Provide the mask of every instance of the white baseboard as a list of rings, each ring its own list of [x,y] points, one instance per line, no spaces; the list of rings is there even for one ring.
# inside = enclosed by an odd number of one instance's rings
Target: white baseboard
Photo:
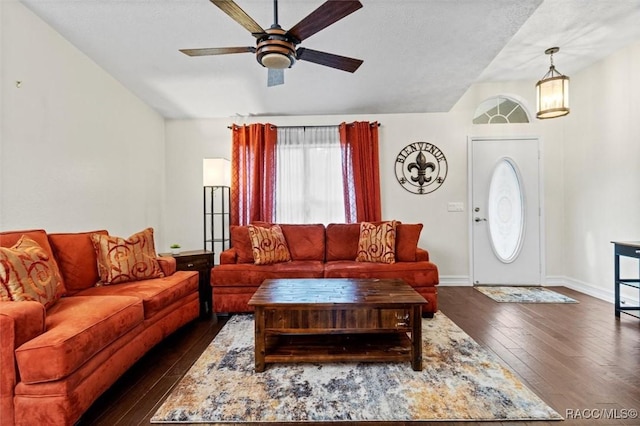
[[[563,286],[599,299],[612,303],[614,302],[614,292],[613,283],[610,290],[595,287],[585,282],[565,276],[547,276],[545,286]]]
[[[574,290],[611,303],[614,303],[614,286],[612,281],[610,289],[605,289],[597,287],[583,281],[564,276],[547,276],[545,286],[564,286]],[[630,296],[623,294],[621,297],[621,301],[631,305],[636,306],[640,303],[637,297]]]
[[[545,276],[545,282],[541,285],[546,286],[567,286],[567,277],[563,276]]]
[[[472,284],[469,276],[457,276],[454,275],[450,276],[439,276],[439,286],[472,286]]]

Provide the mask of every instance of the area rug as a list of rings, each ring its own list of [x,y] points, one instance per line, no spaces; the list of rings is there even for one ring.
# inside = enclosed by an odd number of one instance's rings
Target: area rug
[[[548,289],[541,287],[500,286],[475,286],[474,288],[487,296],[497,302],[528,303],[579,303],[578,301],[569,297]]]
[[[442,313],[438,311],[433,319],[423,319],[423,372],[412,371],[409,363],[268,364],[264,373],[254,373],[254,324],[252,315],[233,316],[175,388],[151,419],[151,423],[201,423],[339,421],[502,420],[562,420],[561,416],[531,391],[493,355],[484,349]]]

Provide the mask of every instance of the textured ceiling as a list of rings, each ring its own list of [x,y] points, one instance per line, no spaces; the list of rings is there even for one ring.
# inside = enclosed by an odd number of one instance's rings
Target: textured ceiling
[[[306,40],[300,46],[364,60],[364,64],[353,74],[302,61],[285,71],[285,85],[267,88],[267,73],[250,53],[204,57],[188,57],[177,50],[183,48],[254,46],[255,40],[251,34],[207,0],[109,0],[21,0],[34,12],[134,93],[167,118],[197,118],[237,116],[435,112],[447,112],[473,83],[481,81],[531,79],[533,84],[548,69],[548,59],[543,52],[547,47],[560,46],[555,62],[560,71],[569,75],[640,38],[640,0],[402,0],[361,0],[364,7]],[[288,29],[322,4],[324,0],[279,0],[279,24]],[[264,28],[268,28],[274,19],[271,0],[236,0],[237,4]]]

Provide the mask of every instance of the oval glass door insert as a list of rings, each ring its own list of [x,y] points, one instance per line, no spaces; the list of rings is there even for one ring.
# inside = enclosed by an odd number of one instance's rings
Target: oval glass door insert
[[[519,254],[524,236],[524,196],[518,172],[515,165],[508,158],[504,158],[497,163],[492,175],[489,189],[488,204],[488,221],[491,244],[498,259],[505,263],[512,263]]]

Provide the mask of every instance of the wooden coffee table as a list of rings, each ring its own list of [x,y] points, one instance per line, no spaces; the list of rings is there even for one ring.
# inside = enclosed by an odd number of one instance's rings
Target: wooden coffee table
[[[264,371],[266,363],[287,362],[410,361],[413,369],[419,372],[422,368],[422,352],[421,313],[422,305],[428,302],[410,286],[398,279],[266,279],[250,300],[249,305],[255,307],[255,371],[260,372]]]

